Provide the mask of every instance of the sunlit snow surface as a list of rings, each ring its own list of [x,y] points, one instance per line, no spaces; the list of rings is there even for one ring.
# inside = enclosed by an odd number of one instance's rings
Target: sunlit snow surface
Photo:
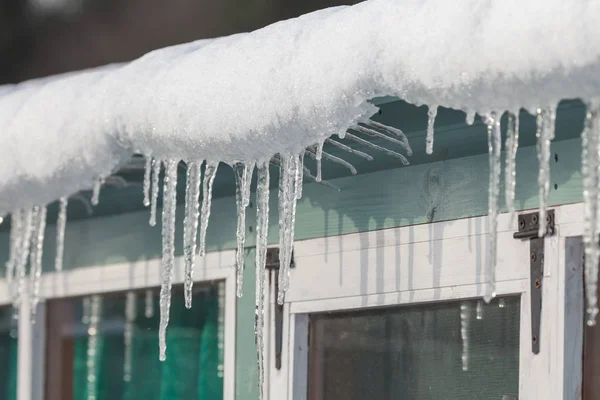
[[[259,184],[259,262],[264,263],[266,241],[268,162],[280,166],[279,198],[280,254],[281,268],[278,299],[281,303],[290,284],[288,275],[293,245],[296,202],[301,196],[303,177],[321,181],[321,158],[336,162],[355,172],[354,166],[322,151],[325,140],[343,150],[349,148],[332,135],[361,142],[409,163],[405,156],[345,132],[360,121],[359,132],[371,136],[384,135],[388,142],[400,143],[409,157],[412,151],[402,132],[366,120],[378,110],[368,100],[381,96],[396,96],[412,104],[429,106],[426,152],[433,151],[436,110],[440,106],[464,110],[471,124],[476,111],[488,121],[490,156],[490,257],[488,300],[494,293],[495,231],[501,166],[499,120],[506,111],[511,115],[505,198],[512,212],[514,203],[515,155],[518,144],[518,110],[522,108],[537,116],[541,215],[545,215],[549,177],[549,144],[553,136],[555,108],[561,99],[579,98],[589,105],[584,142],[583,170],[585,190],[588,315],[595,316],[597,270],[599,225],[600,119],[597,100],[600,96],[600,1],[567,2],[554,0],[484,2],[477,0],[447,2],[420,0],[369,0],[354,6],[327,9],[275,24],[254,32],[160,49],[126,65],[117,65],[0,87],[0,160],[0,215],[13,212],[9,279],[20,284],[12,293],[18,304],[32,233],[39,243],[44,236],[32,226],[32,210],[61,198],[56,269],[61,269],[67,198],[81,189],[94,188],[97,195],[103,180],[137,153],[145,154],[144,205],[151,205],[151,225],[155,224],[159,174],[162,164],[167,170],[163,205],[164,261],[161,290],[161,359],[164,355],[173,262],[176,168],[179,159],[194,167],[187,178],[186,203],[186,299],[189,306],[196,247],[200,256],[204,256],[213,180],[220,161],[237,170],[238,250],[244,247],[244,214],[249,201],[251,171],[258,165]],[[263,294],[257,297],[257,347],[262,353]],[[302,164],[305,152],[320,165],[314,177]],[[240,285],[243,258],[238,254],[238,281]],[[465,356],[468,363],[468,341],[465,335]],[[351,149],[354,154],[371,156]]]

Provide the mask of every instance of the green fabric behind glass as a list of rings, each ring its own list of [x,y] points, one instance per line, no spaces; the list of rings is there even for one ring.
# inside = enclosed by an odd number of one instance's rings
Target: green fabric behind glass
[[[158,344],[159,309],[158,296],[154,296],[154,317],[145,318],[144,292],[137,292],[137,311],[131,346],[132,358],[131,380],[127,383],[123,379],[123,369],[125,357],[125,350],[123,333],[125,322],[125,294],[104,297],[103,302],[102,320],[99,330],[96,363],[96,400],[177,400],[182,399],[221,400],[223,395],[223,379],[218,373],[220,358],[218,343],[218,292],[212,288],[201,290],[194,294],[193,307],[189,310],[184,307],[183,293],[173,293],[169,327],[167,335],[167,360],[161,363],[159,359]],[[76,339],[74,366],[74,400],[87,399],[87,336],[83,335]]]

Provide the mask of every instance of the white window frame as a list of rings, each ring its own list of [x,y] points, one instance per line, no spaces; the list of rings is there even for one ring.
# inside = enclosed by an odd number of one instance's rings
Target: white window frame
[[[40,295],[41,301],[36,318],[37,324],[29,324],[30,302],[30,291],[25,288],[20,307],[17,378],[17,400],[44,400],[45,349],[45,301],[63,298],[159,287],[160,281],[161,259],[151,259],[132,262],[78,268],[66,271],[42,274],[40,285]],[[227,250],[207,253],[205,257],[196,259],[195,277],[194,282],[198,283],[224,280],[225,284],[224,359],[223,400],[234,400],[235,396],[236,315],[237,301],[235,290],[235,250]],[[184,257],[176,257],[174,271],[173,284],[181,284],[184,280]],[[0,280],[0,305],[10,304],[9,290],[5,280]]]
[[[308,373],[308,318],[310,313],[359,309],[374,307],[481,298],[486,288],[484,266],[489,233],[487,217],[477,217],[295,242],[294,250],[295,267],[290,273],[290,289],[284,303],[282,365],[280,370],[275,369],[274,316],[274,302],[273,287],[267,288],[266,319],[269,324],[266,334],[266,398],[272,400],[306,400]],[[497,295],[521,295],[520,320],[519,399],[575,399],[581,396],[583,325],[583,278],[581,261],[583,252],[581,240],[567,238],[583,234],[583,204],[555,206],[556,235],[545,239],[545,258],[539,355],[534,355],[531,350],[529,242],[513,239],[517,224],[506,214],[499,215],[498,234]]]

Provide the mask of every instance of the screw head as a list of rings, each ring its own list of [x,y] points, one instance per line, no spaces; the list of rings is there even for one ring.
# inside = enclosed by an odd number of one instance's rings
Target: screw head
[[[534,214],[532,217],[532,222],[533,224],[537,224],[538,222],[538,218],[537,214]]]
[[[530,255],[530,257],[532,262],[536,261],[537,257],[536,253],[534,252],[533,251]]]
[[[541,281],[538,279],[537,278],[534,282],[535,288],[539,289],[541,286]]]
[[[535,335],[533,335],[532,340],[533,344],[536,344],[538,340],[537,336]]]
[[[519,228],[521,229],[525,228],[526,223],[525,222],[524,218],[520,217],[522,218],[519,218]]]

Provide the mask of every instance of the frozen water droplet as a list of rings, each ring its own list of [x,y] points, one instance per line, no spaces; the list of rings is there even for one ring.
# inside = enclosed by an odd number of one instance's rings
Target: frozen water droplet
[[[539,166],[538,178],[539,200],[539,229],[538,236],[543,237],[546,233],[546,214],[550,184],[550,145],[551,141],[554,136],[555,116],[555,111],[551,109],[543,110],[538,108],[536,121],[537,127],[536,131],[537,143],[537,151]]]
[[[192,302],[193,277],[196,254],[196,242],[198,229],[199,215],[199,203],[202,161],[188,163],[186,187],[185,213],[184,222],[184,249],[185,271],[184,291],[185,305],[187,309],[191,308]]]
[[[433,154],[434,133],[434,129],[435,121],[437,115],[438,105],[434,105],[429,107],[428,112],[428,119],[426,139],[426,154]]]
[[[56,245],[55,268],[56,271],[62,271],[63,267],[64,245],[65,234],[67,218],[67,211],[68,199],[65,197],[61,197],[59,201],[59,210],[56,225]]]
[[[104,178],[101,177],[95,181],[93,188],[91,200],[91,205],[95,206],[99,204],[99,197],[101,188],[104,183]]]
[[[160,301],[159,351],[159,357],[162,362],[166,359],[166,333],[169,321],[169,317],[171,298],[171,291],[174,265],[175,251],[175,247],[174,243],[175,239],[176,201],[177,171],[178,161],[170,159],[166,162],[164,182],[163,199],[162,224],[162,234],[163,248],[161,280]]]
[[[203,178],[203,196],[201,210],[200,227],[199,254],[201,257],[205,255],[206,243],[206,235],[210,214],[212,195],[212,190],[214,181],[219,163],[212,163],[207,161]]]
[[[150,186],[152,171],[152,157],[147,156],[145,162],[144,176],[143,183],[143,197],[144,195],[143,202],[144,206],[148,207],[150,204]]]
[[[160,170],[161,172],[162,161],[157,159],[152,159],[152,174],[151,201],[150,218],[149,222],[150,226],[156,226],[157,202],[158,202],[159,186]]]

